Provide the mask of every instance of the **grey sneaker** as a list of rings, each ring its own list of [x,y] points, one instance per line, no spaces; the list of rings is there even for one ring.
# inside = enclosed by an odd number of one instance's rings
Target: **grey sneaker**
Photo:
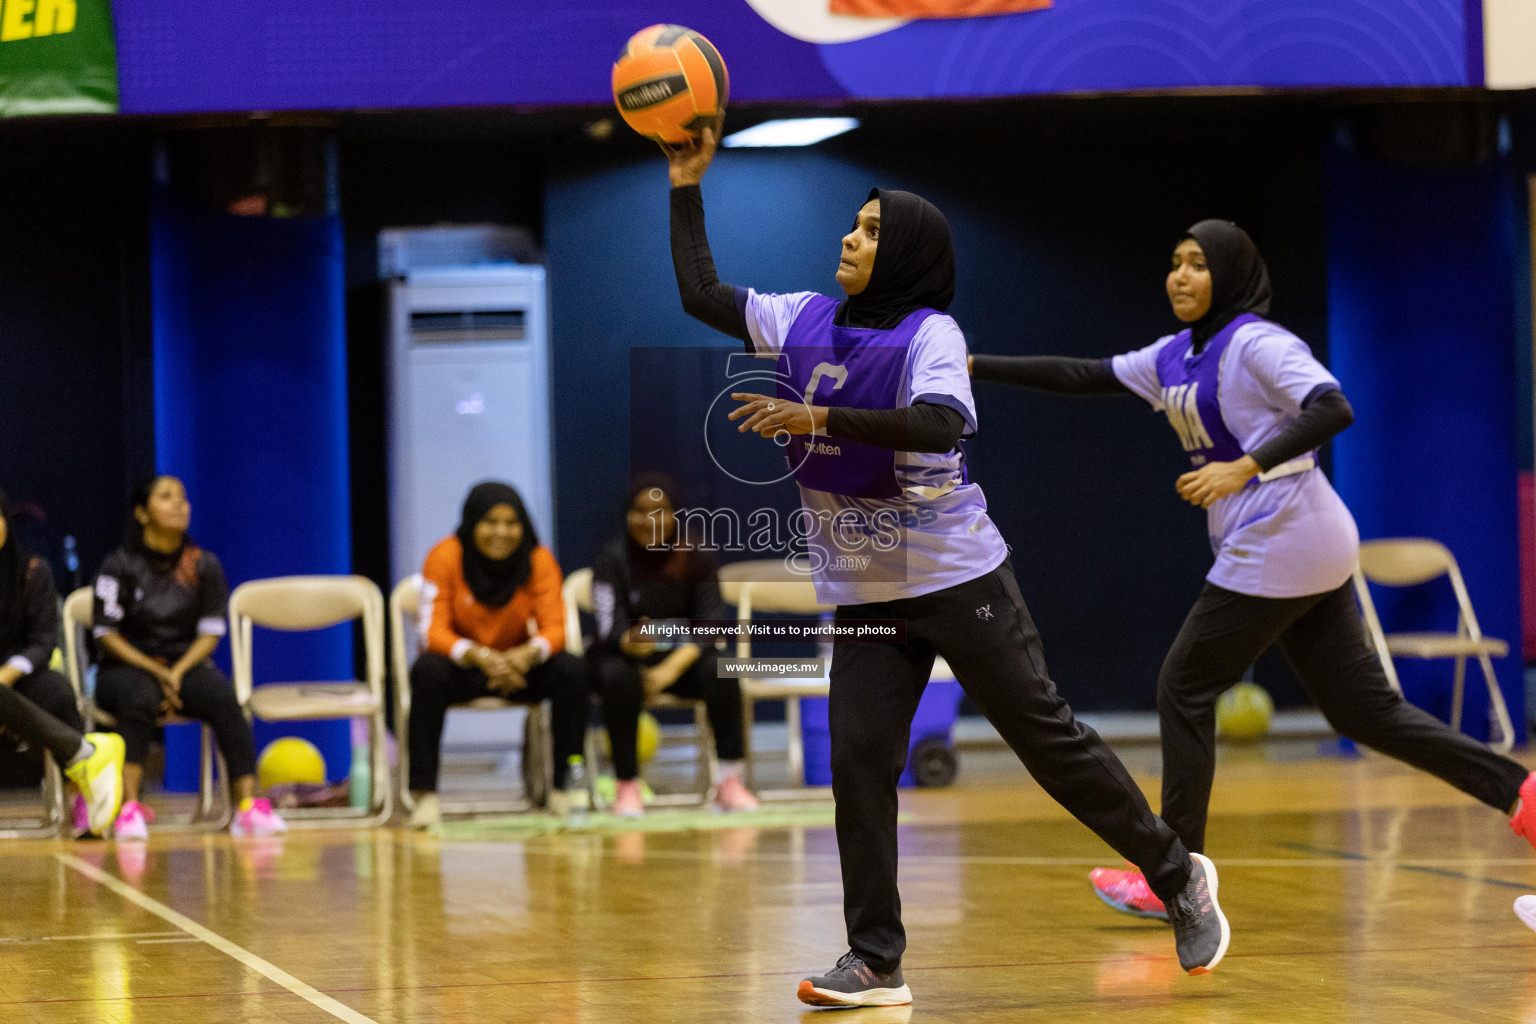
[[[1217,902],[1218,878],[1215,865],[1203,854],[1192,854],[1193,867],[1189,881],[1179,895],[1167,904],[1169,919],[1174,928],[1178,955],[1182,967],[1191,975],[1209,974],[1224,957],[1230,943],[1230,927]]]
[[[839,959],[834,968],[825,975],[806,978],[799,984],[798,997],[803,1003],[815,1006],[899,1006],[911,1003],[911,992],[904,982],[899,965],[891,974],[881,974],[876,972],[851,951]]]

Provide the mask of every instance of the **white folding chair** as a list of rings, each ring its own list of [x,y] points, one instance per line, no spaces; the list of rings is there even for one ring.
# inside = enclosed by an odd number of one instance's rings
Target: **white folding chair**
[[[1515,732],[1490,659],[1508,655],[1507,642],[1482,635],[1466,587],[1454,556],[1443,544],[1429,538],[1395,538],[1362,542],[1353,581],[1370,637],[1392,687],[1402,693],[1393,658],[1455,659],[1451,727],[1461,729],[1467,659],[1476,657],[1481,667],[1500,739],[1491,746],[1504,753],[1512,747]],[[1417,586],[1437,579],[1448,575],[1459,609],[1456,632],[1425,632],[1385,633],[1371,598],[1368,583],[1396,587]]]
[[[648,699],[645,705],[648,709],[690,709],[694,716],[694,745],[696,753],[695,792],[687,794],[655,794],[654,803],[658,805],[689,804],[709,801],[717,782],[713,755],[714,741],[704,701],[676,697],[664,693]],[[585,645],[582,637],[580,613],[593,613],[592,594],[593,574],[591,568],[582,568],[567,575],[562,588],[566,612],[566,651],[578,655],[585,654]],[[595,768],[598,762],[599,745],[595,734],[589,729],[586,745],[586,761]]]
[[[167,713],[159,720],[162,725],[194,725],[199,727],[200,745],[197,801],[191,814],[184,818],[161,815],[156,819],[164,827],[186,826],[209,831],[221,830],[229,825],[234,811],[227,768],[211,727],[198,720]],[[93,695],[86,692],[85,682],[88,644],[93,620],[93,590],[87,586],[72,591],[63,602],[62,615],[63,649],[66,673],[75,691],[87,732],[103,726],[110,731],[115,729],[116,723],[112,715],[97,706]]]
[[[385,823],[392,812],[394,787],[390,783],[384,720],[384,600],[377,586],[363,576],[315,575],[253,580],[238,586],[229,598],[234,685],[243,708],[265,721],[325,720],[367,717],[370,725],[370,808],[294,808],[283,813],[290,826],[373,825]],[[272,683],[254,686],[253,626],[284,631],[318,630],[354,620],[362,622],[365,654],[365,680]]]
[[[768,613],[794,614],[813,617],[833,611],[833,606],[817,602],[814,585],[808,576],[792,572],[781,560],[757,560],[733,563],[722,567],[720,573],[722,598],[736,607],[738,621],[744,625],[751,622],[755,614]],[[788,780],[792,790],[802,790],[805,784],[803,739],[801,731],[800,700],[809,697],[826,697],[829,693],[829,674],[818,679],[741,678],[744,723],[747,785],[755,791],[752,738],[755,702],[763,700],[783,700],[786,708]],[[751,659],[752,642],[744,629],[736,644],[735,656],[740,659]]]
[[[412,701],[410,669],[422,646],[420,609],[424,580],[419,574],[401,581],[393,588],[389,603],[391,659],[391,673],[394,680],[399,781],[398,799],[407,811],[414,810],[414,800],[409,788],[409,723]],[[523,756],[524,800],[483,800],[442,802],[441,811],[448,814],[513,813],[544,805],[552,783],[549,718],[545,702],[532,705],[519,704],[491,694],[454,706],[454,710],[495,711],[524,707],[527,712],[524,724]]]

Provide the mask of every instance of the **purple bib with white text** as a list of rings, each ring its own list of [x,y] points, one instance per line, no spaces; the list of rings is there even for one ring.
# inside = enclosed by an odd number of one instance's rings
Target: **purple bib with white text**
[[[870,409],[901,408],[907,406],[910,345],[924,321],[938,311],[920,308],[890,330],[847,328],[832,323],[839,301],[817,295],[800,311],[784,341],[779,368],[778,398],[822,406]],[[892,498],[901,495],[894,451],[842,438],[794,435],[785,454],[801,487],[862,498]]]
[[[1240,327],[1262,319],[1251,312],[1239,315],[1209,340],[1199,354],[1189,355],[1192,344],[1192,330],[1184,329],[1157,353],[1157,369],[1165,412],[1192,464],[1197,468],[1214,461],[1235,461],[1245,454],[1243,447],[1228,428],[1222,414],[1219,396],[1219,375],[1222,357]]]

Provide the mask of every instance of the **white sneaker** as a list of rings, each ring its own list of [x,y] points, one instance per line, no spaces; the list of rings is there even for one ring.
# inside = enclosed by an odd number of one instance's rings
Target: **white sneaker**
[[[438,794],[434,792],[422,792],[414,795],[414,806],[410,818],[410,827],[418,829],[427,829],[441,824],[441,812]]]
[[[1536,895],[1523,895],[1514,900],[1513,907],[1516,914],[1525,925],[1533,930],[1536,930]]]

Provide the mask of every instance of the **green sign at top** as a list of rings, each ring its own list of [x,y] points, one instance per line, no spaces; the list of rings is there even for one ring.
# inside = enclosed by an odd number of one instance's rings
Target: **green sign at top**
[[[109,0],[0,0],[0,116],[90,113],[114,113],[119,108],[116,55]]]

